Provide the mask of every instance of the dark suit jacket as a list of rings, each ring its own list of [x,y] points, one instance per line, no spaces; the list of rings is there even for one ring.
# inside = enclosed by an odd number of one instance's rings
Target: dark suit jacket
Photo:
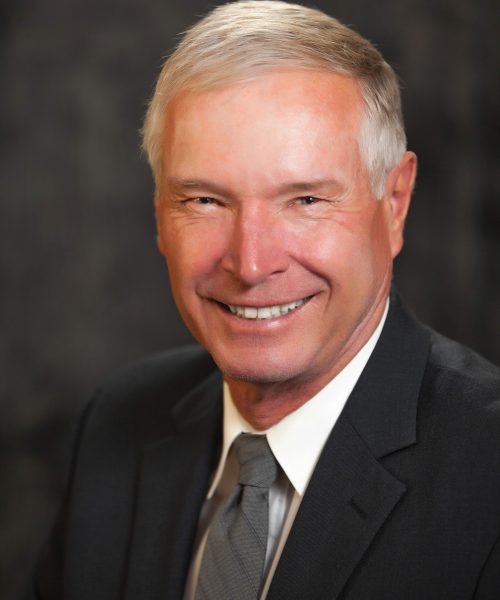
[[[268,599],[431,600],[500,599],[500,372],[476,354],[417,324],[393,296],[388,318],[379,342],[327,442],[304,497],[270,588]],[[219,451],[221,438],[221,376],[203,349],[190,348],[149,359],[118,375],[101,389],[88,409],[77,435],[67,497],[53,538],[40,565],[34,597],[49,600],[166,600],[182,598],[199,513]]]

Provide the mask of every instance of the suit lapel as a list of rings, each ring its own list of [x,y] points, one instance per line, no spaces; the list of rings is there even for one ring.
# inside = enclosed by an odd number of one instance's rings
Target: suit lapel
[[[306,491],[277,568],[268,595],[268,600],[302,598],[322,600],[337,598],[377,534],[405,493],[406,486],[385,469],[380,459],[386,455],[416,443],[416,414],[418,394],[427,359],[429,343],[427,334],[401,307],[397,298],[393,296],[388,318],[380,339],[328,440]]]
[[[276,571],[268,598],[298,598],[319,599],[336,598],[375,535],[405,491],[404,485],[385,471],[373,457],[346,417],[341,415],[335,427],[334,433],[323,453],[305,494]]]
[[[162,440],[148,446],[144,450],[138,481],[134,526],[130,545],[131,549],[125,595],[126,600],[141,598],[153,600],[182,598],[188,568],[199,515],[208,485],[208,481],[219,452],[221,436],[222,410],[222,393],[220,376],[216,374],[206,380],[178,404],[174,410],[176,432]]]

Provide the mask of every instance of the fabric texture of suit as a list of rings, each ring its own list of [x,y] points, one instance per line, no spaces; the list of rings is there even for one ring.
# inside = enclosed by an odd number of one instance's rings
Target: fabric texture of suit
[[[327,442],[305,494],[268,593],[269,600],[287,599],[392,600],[494,600],[500,598],[500,371],[469,350],[416,323],[393,294],[387,320],[378,343]],[[65,503],[52,539],[41,560],[32,597],[45,600],[181,600],[191,556],[198,517],[220,449],[222,418],[222,377],[204,350],[194,347],[150,358],[115,376],[96,395],[79,424]]]

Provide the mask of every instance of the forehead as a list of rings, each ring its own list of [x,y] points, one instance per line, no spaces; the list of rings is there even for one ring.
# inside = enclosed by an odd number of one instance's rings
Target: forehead
[[[334,119],[337,115],[347,126],[358,123],[362,107],[362,99],[359,84],[354,78],[323,70],[303,69],[285,69],[266,72],[248,79],[217,87],[197,89],[196,84],[174,96],[167,108],[165,118],[165,134],[171,133],[174,126],[191,119],[207,115],[215,121],[222,113],[226,119],[236,104],[239,110],[231,116],[243,114],[246,106],[252,110],[263,109],[258,115],[262,118],[266,113],[275,116],[272,111],[301,110],[316,113],[317,117]]]
[[[187,176],[186,169],[194,171],[212,169],[237,168],[241,174],[248,173],[248,177],[268,171],[270,178],[291,171],[296,174],[301,168],[309,173],[314,162],[321,168],[327,160],[334,163],[357,157],[357,139],[363,104],[358,83],[352,78],[328,72],[301,69],[273,72],[223,87],[197,91],[186,91],[176,96],[167,109],[163,137],[163,169],[170,174]]]

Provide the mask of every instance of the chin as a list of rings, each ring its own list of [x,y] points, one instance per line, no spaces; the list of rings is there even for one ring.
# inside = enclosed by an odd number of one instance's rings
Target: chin
[[[284,383],[300,378],[301,369],[297,367],[293,368],[288,362],[285,366],[283,358],[279,362],[276,360],[267,360],[261,355],[258,360],[252,360],[248,358],[237,360],[232,356],[230,360],[226,360],[222,357],[213,356],[217,365],[225,377],[235,380],[259,385],[266,385]]]

